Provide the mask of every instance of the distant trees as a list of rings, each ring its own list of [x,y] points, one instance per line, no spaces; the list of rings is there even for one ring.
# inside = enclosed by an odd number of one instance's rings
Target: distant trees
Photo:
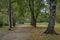
[[[18,15],[19,18],[18,19],[20,24],[24,24],[24,17],[25,19],[24,15],[25,17],[26,5],[26,0],[17,0],[17,3]]]

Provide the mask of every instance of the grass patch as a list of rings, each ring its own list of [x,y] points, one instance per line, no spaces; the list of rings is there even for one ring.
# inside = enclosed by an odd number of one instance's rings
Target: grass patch
[[[35,28],[32,26],[27,27],[30,29],[39,30],[37,32],[33,32],[32,35],[32,39],[30,40],[60,40],[60,35],[54,35],[48,34],[49,35],[42,33],[47,29],[48,23],[37,23],[37,27]],[[56,23],[55,26],[55,31],[59,34],[60,34],[60,24],[58,23]],[[27,25],[27,24],[26,23],[26,25]],[[29,25],[29,24],[28,23],[28,25]]]
[[[8,28],[6,27],[1,27],[0,30],[0,32],[7,32],[8,30]]]
[[[48,35],[41,33],[36,32],[38,33],[33,33],[32,36],[32,40],[60,40],[60,35],[50,35],[50,34]]]
[[[49,35],[42,33],[44,32],[46,28],[43,27],[42,29],[41,27],[39,28],[34,29],[39,31],[32,33],[32,40],[60,40],[60,35],[56,35],[48,34]],[[55,28],[55,31],[60,34],[60,29]]]

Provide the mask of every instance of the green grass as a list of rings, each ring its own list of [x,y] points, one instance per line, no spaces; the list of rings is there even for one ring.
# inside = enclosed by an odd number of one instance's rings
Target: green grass
[[[47,27],[48,25],[48,23],[46,22],[42,23],[37,23],[37,26],[42,27]],[[56,23],[55,26],[55,27],[59,28],[60,27],[60,23]],[[25,23],[25,25],[30,25],[30,23]]]
[[[48,23],[37,23],[37,28],[31,28],[29,29],[34,29],[42,32],[36,32],[32,33],[32,39],[30,40],[60,40],[60,35],[55,35],[48,34],[48,35],[43,33],[46,29],[48,25]],[[58,23],[56,23],[55,26],[55,31],[59,34],[60,34],[60,24]],[[26,23],[26,25],[29,25],[29,23]]]
[[[41,31],[39,32],[34,32],[32,35],[32,40],[60,40],[60,35],[55,35],[53,34],[54,35],[50,34],[46,35],[48,34],[44,34],[44,31],[47,29],[43,27],[42,29],[40,28],[36,28],[35,30]],[[59,28],[55,28],[55,31],[59,34],[60,34],[60,29]]]
[[[33,40],[60,40],[60,35],[49,35],[51,34],[47,35],[42,33],[33,33],[32,36],[33,34],[32,39]]]
[[[0,32],[7,32],[8,30],[8,28],[6,27],[2,27],[1,29],[0,27]]]

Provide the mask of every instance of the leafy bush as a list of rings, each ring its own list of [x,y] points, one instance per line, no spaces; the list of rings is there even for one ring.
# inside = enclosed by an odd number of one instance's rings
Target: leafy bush
[[[57,13],[56,18],[56,22],[60,23],[60,13]]]
[[[3,23],[4,26],[8,26],[8,21],[6,19]]]

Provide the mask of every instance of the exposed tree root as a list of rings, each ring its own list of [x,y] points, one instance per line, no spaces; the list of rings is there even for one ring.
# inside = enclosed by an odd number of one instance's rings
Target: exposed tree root
[[[47,34],[51,34],[60,35],[57,33],[53,30],[47,30],[43,33]]]

